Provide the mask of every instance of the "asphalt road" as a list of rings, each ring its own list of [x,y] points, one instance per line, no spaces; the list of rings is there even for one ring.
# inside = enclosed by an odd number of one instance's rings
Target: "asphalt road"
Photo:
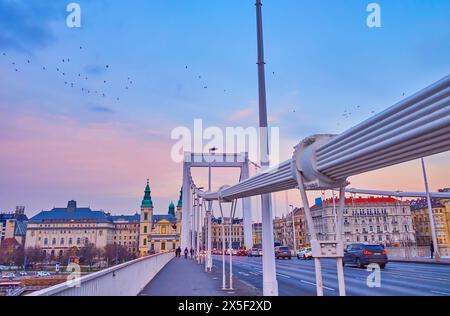
[[[389,263],[385,270],[381,270],[381,288],[370,288],[367,284],[367,279],[372,272],[365,269],[359,269],[355,267],[347,266],[344,269],[347,295],[352,296],[450,296],[450,266],[427,264],[401,263]],[[293,260],[277,260],[277,276],[280,296],[316,296],[314,261]],[[256,292],[262,293],[262,258],[233,257],[233,273],[235,277],[235,281],[247,287],[251,288]],[[322,270],[324,285],[324,295],[329,296],[339,296],[335,260],[322,260]],[[217,272],[221,272],[222,262],[220,256],[215,256],[213,263]],[[228,270],[228,258],[227,260],[227,272]]]

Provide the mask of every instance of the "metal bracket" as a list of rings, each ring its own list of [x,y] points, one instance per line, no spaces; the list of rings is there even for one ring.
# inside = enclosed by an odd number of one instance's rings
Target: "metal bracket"
[[[305,190],[326,190],[349,185],[346,179],[340,180],[334,180],[323,174],[317,170],[317,159],[316,155],[317,149],[332,140],[336,135],[325,134],[321,135],[316,135],[306,138],[299,144],[295,148],[293,159],[297,170],[302,173],[304,181]]]

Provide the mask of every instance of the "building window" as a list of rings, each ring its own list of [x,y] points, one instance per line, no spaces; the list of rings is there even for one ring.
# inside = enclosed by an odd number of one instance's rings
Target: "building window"
[[[52,245],[56,245],[56,238],[53,238],[52,241]]]
[[[161,242],[161,250],[164,251],[166,250],[166,243],[165,242]]]
[[[77,238],[77,245],[80,245],[81,243],[81,239],[79,238]]]
[[[61,238],[60,243],[62,245],[64,245],[65,242],[64,238]]]
[[[44,240],[44,245],[48,245],[48,240],[46,237]]]
[[[144,226],[144,234],[148,233],[148,227],[146,226]]]
[[[72,245],[72,238],[69,238],[69,242],[68,240],[69,245]]]
[[[143,242],[144,246],[148,245],[147,244],[147,239],[144,239]]]
[[[144,215],[144,221],[147,221],[148,219],[148,213],[145,212]]]

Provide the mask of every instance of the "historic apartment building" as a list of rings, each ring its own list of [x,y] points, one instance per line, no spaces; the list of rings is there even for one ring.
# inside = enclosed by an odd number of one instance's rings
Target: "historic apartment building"
[[[278,242],[285,246],[288,246],[292,249],[301,249],[301,248],[309,245],[309,240],[307,232],[307,227],[303,208],[297,208],[287,215],[280,218],[275,218],[273,222],[274,228],[274,238],[275,242]],[[294,216],[294,222],[291,220]],[[293,237],[295,232],[295,238]]]
[[[94,211],[89,208],[78,208],[76,201],[69,201],[66,208],[55,208],[49,211],[43,211],[31,218],[28,222],[26,234],[25,247],[39,247],[50,257],[56,258],[62,256],[66,251],[75,247],[79,249],[89,244],[93,244],[97,248],[103,248],[107,245],[116,243],[127,247],[129,253],[136,253],[138,247],[135,241],[139,230],[135,225],[139,226],[139,217],[131,216],[112,216],[102,211]]]
[[[450,199],[432,199],[432,204],[433,216],[435,224],[437,241],[441,255],[448,256],[450,255]],[[432,239],[431,234],[431,228],[428,210],[428,204],[426,199],[419,199],[410,202],[411,206],[411,211],[413,215],[413,224],[416,234],[417,246],[429,247]]]
[[[236,250],[241,249],[244,245],[243,219],[234,218],[230,227],[231,221],[230,217],[225,217],[224,225],[225,231],[226,249],[230,248],[229,247],[229,239],[230,229],[231,227],[231,235],[232,249]],[[212,235],[212,248],[218,250],[223,250],[222,227],[222,218],[213,218],[211,227]]]
[[[416,244],[416,239],[410,206],[409,202],[402,201],[389,197],[372,197],[364,198],[360,197],[356,198],[351,197],[345,199],[344,218],[344,241],[347,243],[381,243],[388,246],[392,245],[401,246],[412,246]],[[337,198],[333,206],[333,199],[324,200],[318,199],[319,203],[311,207],[314,224],[320,240],[335,240],[336,236],[336,228],[335,224],[337,215],[336,211],[339,202]]]
[[[151,191],[149,181],[147,181],[147,185],[144,192],[144,197],[141,204],[140,225],[140,232],[139,251],[141,256],[145,256],[149,254],[157,253],[174,250],[179,247],[181,231],[182,196],[180,196],[176,210],[173,202],[169,205],[168,215],[155,215],[153,202],[151,196]]]
[[[252,231],[253,245],[255,248],[262,248],[262,223],[253,223],[252,227]]]
[[[27,216],[25,214],[25,207],[19,205],[14,212],[8,213],[0,213],[0,246],[4,240],[9,240],[14,239],[19,244],[23,246],[25,242],[26,232],[28,220]]]
[[[113,223],[114,227],[113,241],[115,245],[116,244],[126,247],[128,252],[137,256],[139,255],[139,247],[140,215],[136,213],[135,215],[129,216],[125,215],[117,216],[112,216],[110,217]]]

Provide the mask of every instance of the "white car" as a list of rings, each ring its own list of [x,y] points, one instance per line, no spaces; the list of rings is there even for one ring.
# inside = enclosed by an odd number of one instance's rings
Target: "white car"
[[[2,277],[0,278],[5,279],[12,279],[16,278],[16,275],[12,273],[10,273],[6,274],[2,275]]]
[[[18,275],[22,276],[26,276],[29,274],[25,271],[22,271],[18,273],[20,274]]]
[[[48,272],[42,271],[41,271],[37,273],[37,276],[40,277],[47,277],[52,275]]]
[[[312,248],[308,247],[302,249],[297,252],[297,258],[300,260],[311,260],[312,258]]]

